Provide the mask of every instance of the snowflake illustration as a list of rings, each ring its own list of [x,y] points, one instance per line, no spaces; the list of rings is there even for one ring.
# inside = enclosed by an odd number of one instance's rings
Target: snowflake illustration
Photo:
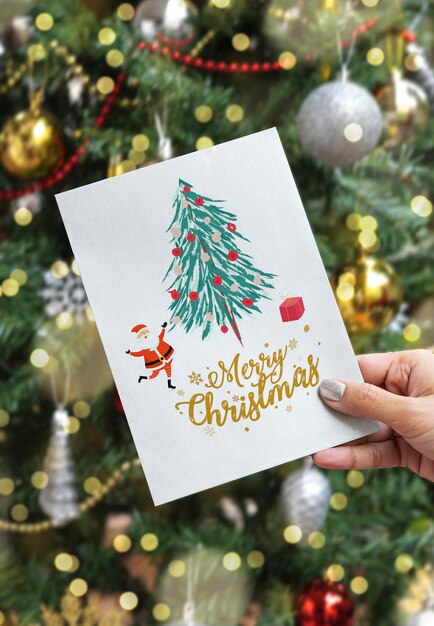
[[[238,402],[240,399],[238,395],[234,395],[233,397],[232,395],[232,399],[234,402]]]
[[[294,338],[289,341],[288,345],[291,350],[293,350],[297,348],[298,341]]]
[[[190,379],[190,383],[198,385],[203,382],[203,379],[200,373],[195,373],[194,371],[187,377]]]
[[[292,405],[289,404],[288,406],[287,404],[286,411],[289,413],[291,413],[293,409]]]
[[[68,271],[64,277],[58,278],[50,271],[45,272],[43,276],[45,285],[39,294],[45,302],[45,312],[50,317],[54,317],[61,313],[67,312],[76,317],[80,321],[83,321],[85,312],[89,305],[81,278],[68,268]]]
[[[181,389],[178,389],[177,392],[178,395],[182,397],[183,396],[185,396],[185,392]]]
[[[212,437],[213,436],[215,435],[215,431],[214,428],[208,425],[204,429],[205,434]]]

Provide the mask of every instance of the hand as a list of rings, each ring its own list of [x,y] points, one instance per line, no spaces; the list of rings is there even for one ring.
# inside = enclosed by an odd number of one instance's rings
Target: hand
[[[349,415],[380,420],[380,430],[351,444],[329,449],[313,455],[314,462],[321,467],[333,469],[363,469],[393,467],[405,467],[434,482],[434,354],[423,349],[403,352],[359,356],[358,360],[365,382],[361,383],[332,380],[323,380],[319,388],[319,393],[326,404],[335,410]]]
[[[128,350],[130,349],[126,350],[126,354],[130,354],[130,350]]]
[[[168,324],[169,323],[165,322],[162,324],[162,328],[166,328]]]

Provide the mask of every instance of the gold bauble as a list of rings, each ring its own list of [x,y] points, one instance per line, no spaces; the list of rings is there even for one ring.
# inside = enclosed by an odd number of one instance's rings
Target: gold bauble
[[[63,157],[64,151],[59,125],[54,116],[42,110],[40,104],[40,97],[36,96],[28,110],[19,112],[6,122],[0,135],[1,155],[1,161],[6,170],[15,177],[24,180],[38,180],[48,175]]]
[[[415,127],[427,125],[429,117],[429,101],[426,93],[420,86],[410,80],[402,78],[401,71],[393,70],[391,82],[381,88],[377,94],[377,101],[383,111],[385,130],[385,144],[391,147],[399,145],[404,141],[413,141]]]
[[[337,303],[348,331],[352,333],[362,333],[380,329],[391,322],[399,310],[402,300],[402,292],[399,278],[392,266],[387,262],[363,253],[354,263],[343,267],[332,281]]]

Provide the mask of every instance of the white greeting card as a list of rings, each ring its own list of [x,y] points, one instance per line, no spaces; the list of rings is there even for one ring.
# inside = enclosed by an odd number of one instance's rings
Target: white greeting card
[[[321,402],[316,388],[322,378],[362,379],[276,130],[272,129],[60,194],[56,196],[154,502],[160,504],[370,434],[378,428],[374,422],[336,415]]]

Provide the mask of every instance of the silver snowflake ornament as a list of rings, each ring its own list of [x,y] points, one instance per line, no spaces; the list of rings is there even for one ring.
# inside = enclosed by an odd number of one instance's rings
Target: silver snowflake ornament
[[[54,317],[61,313],[67,312],[74,316],[79,321],[84,320],[84,314],[89,305],[82,281],[80,276],[76,275],[73,271],[69,269],[67,274],[61,278],[54,276],[52,272],[48,271],[44,273],[44,280],[45,286],[40,292],[41,297],[45,302],[45,311],[49,317]]]

